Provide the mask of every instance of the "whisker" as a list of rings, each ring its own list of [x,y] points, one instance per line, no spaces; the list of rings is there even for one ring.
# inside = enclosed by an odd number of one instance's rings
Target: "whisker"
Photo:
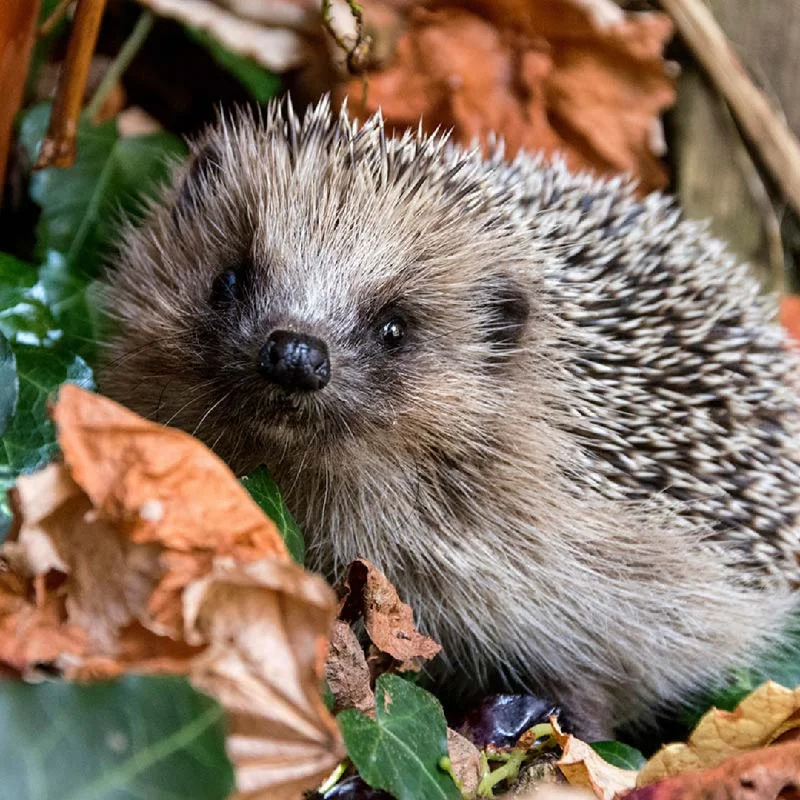
[[[217,390],[217,386],[213,383],[210,390],[188,401],[175,412],[164,424],[169,425],[187,408],[197,402],[207,397],[215,391]]]
[[[237,387],[233,387],[214,403],[211,406],[203,415],[191,433],[191,435],[197,437],[198,432],[205,421],[208,417],[217,407],[231,396]]]

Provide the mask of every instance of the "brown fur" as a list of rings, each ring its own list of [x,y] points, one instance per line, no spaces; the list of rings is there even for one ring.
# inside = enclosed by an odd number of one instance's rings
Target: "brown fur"
[[[120,325],[100,381],[103,391],[149,417],[182,427],[206,441],[241,473],[263,461],[276,476],[307,537],[310,566],[334,577],[355,556],[375,561],[413,605],[423,627],[444,644],[448,669],[477,685],[498,673],[509,683],[553,692],[597,735],[748,662],[779,638],[793,600],[788,587],[797,577],[798,398],[788,384],[795,365],[747,273],[696,225],[681,221],[668,201],[656,195],[638,204],[625,184],[578,176],[523,155],[508,165],[499,152],[487,161],[423,136],[387,141],[379,118],[358,131],[322,103],[301,121],[275,106],[260,125],[247,118],[223,121],[211,132],[140,227],[128,230],[108,286],[108,308]],[[260,345],[275,328],[294,328],[326,340],[331,351],[331,384],[290,401],[255,372]],[[221,311],[208,302],[218,274],[247,264],[245,298]],[[395,353],[384,350],[375,329],[386,306],[401,309],[409,322],[407,339]]]

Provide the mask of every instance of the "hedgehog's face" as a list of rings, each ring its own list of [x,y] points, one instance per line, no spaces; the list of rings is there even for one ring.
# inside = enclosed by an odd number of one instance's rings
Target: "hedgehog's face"
[[[402,180],[377,182],[372,165],[346,163],[342,153],[300,151],[290,157],[289,148],[248,127],[213,143],[194,160],[168,202],[142,230],[130,233],[109,292],[111,307],[123,323],[110,361],[101,375],[101,387],[112,396],[159,421],[179,425],[210,444],[238,470],[283,459],[300,462],[347,458],[348,447],[388,452],[409,445],[446,451],[487,437],[501,401],[495,379],[504,371],[512,384],[514,367],[524,356],[533,287],[524,285],[523,264],[529,257],[501,216],[489,207],[466,215],[435,182],[414,192]]]

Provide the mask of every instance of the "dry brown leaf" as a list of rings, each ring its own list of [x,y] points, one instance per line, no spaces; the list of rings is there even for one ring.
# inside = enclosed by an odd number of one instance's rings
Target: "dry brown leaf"
[[[224,559],[217,559],[211,575],[189,586],[184,594],[187,641],[209,643],[205,652],[193,661],[190,676],[194,684],[217,698],[228,711],[227,752],[236,769],[237,797],[255,800],[296,800],[304,790],[316,787],[328,776],[345,753],[338,729],[319,695],[329,630],[335,614],[335,596],[324,581],[292,563],[264,560],[239,567]]]
[[[661,53],[673,30],[669,19],[660,13],[625,14],[610,0],[472,0],[453,0],[411,9],[405,33],[399,37],[394,58],[383,70],[370,72],[366,111],[381,109],[389,128],[415,128],[422,117],[424,129],[453,128],[455,140],[468,146],[475,137],[484,144],[492,131],[504,138],[509,156],[522,148],[551,155],[561,151],[572,169],[592,169],[605,174],[628,172],[639,180],[644,191],[663,186],[667,179],[659,158],[663,148],[659,116],[674,100],[674,85]],[[360,113],[361,81],[354,78],[339,93],[352,95],[351,113]]]
[[[625,796],[627,800],[800,800],[800,741],[774,745],[727,759],[715,767],[678,775],[638,789]]]
[[[400,600],[395,588],[381,572],[368,561],[361,559],[352,562],[342,584],[339,618],[351,622],[363,616],[368,636],[377,649],[399,663],[396,668],[400,671],[418,671],[424,662],[431,659],[441,651],[440,645],[418,631],[414,625],[412,608]]]
[[[332,631],[328,656],[326,664],[326,680],[335,701],[334,712],[349,708],[355,708],[363,712],[374,709],[375,703],[374,693],[370,687],[370,671],[360,643],[349,625],[341,620],[337,620]]]
[[[60,573],[66,578],[60,589],[69,623],[80,626],[88,633],[91,651],[113,655],[122,628],[134,621],[145,619],[148,600],[160,577],[159,548],[151,544],[133,544],[110,523],[97,517],[90,501],[62,464],[52,464],[37,473],[20,477],[12,494],[13,507],[22,523],[4,549],[5,556],[18,564],[24,564],[25,574],[32,576]]]
[[[619,794],[635,787],[637,772],[633,770],[625,770],[610,764],[600,757],[589,744],[561,731],[556,719],[551,717],[556,739],[561,747],[563,752],[557,764],[562,773],[571,785],[589,789],[601,800],[611,800]]]
[[[713,709],[704,715],[686,743],[677,743],[664,746],[648,761],[639,773],[637,785],[644,786],[674,775],[715,766],[729,757],[763,747],[773,741],[785,730],[785,722],[800,710],[800,687],[794,690],[787,689],[773,682],[767,682],[743,699],[733,712]]]
[[[447,734],[448,755],[450,759],[453,772],[459,783],[463,794],[467,797],[472,797],[476,791],[481,778],[481,760],[480,753],[474,744],[462,735],[448,727]]]
[[[0,664],[4,673],[9,668],[22,675],[39,663],[55,663],[64,658],[81,658],[87,645],[86,631],[78,627],[65,624],[66,613],[61,599],[57,593],[38,592],[39,599],[32,578],[15,572],[12,566],[7,562],[0,564]]]
[[[73,385],[63,386],[53,411],[64,459],[74,481],[86,492],[98,517],[115,523],[134,544],[159,544],[165,551],[160,560],[165,572],[148,603],[152,619],[146,626],[179,639],[182,634],[180,592],[189,582],[209,573],[213,556],[231,556],[238,562],[252,561],[266,556],[289,561],[288,553],[274,523],[267,518],[223,462],[188,434],[146,421],[111,400],[91,394]]]
[[[205,31],[231,52],[253,59],[271,71],[282,73],[303,65],[311,56],[309,42],[293,28],[309,30],[313,20],[318,21],[318,6],[311,0],[307,2],[282,2],[274,0],[257,0],[253,2],[233,2],[221,3],[208,0],[138,0],[144,5],[159,15],[175,19],[186,25]]]
[[[509,796],[508,800],[551,800],[594,800],[595,795],[588,790],[566,785],[552,784],[540,784],[528,787],[519,792],[514,792]]]

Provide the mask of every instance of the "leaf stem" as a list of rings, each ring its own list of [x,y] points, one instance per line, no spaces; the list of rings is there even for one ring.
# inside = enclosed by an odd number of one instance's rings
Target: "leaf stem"
[[[107,70],[87,108],[87,116],[93,120],[97,117],[107,97],[127,69],[146,39],[153,26],[155,17],[153,13],[147,10],[142,12],[136,24],[117,55]]]
[[[519,749],[515,749],[508,754],[508,758],[503,765],[492,771],[488,771],[488,762],[482,758],[482,777],[476,793],[479,797],[490,798],[494,797],[494,786],[505,780],[510,784],[517,778],[520,769],[526,757],[526,751]]]
[[[455,772],[452,762],[449,756],[443,756],[439,761],[438,765],[440,769],[450,775],[459,791],[464,796],[464,784],[458,777]]]
[[[350,760],[344,760],[337,765],[337,766],[328,778],[317,788],[317,794],[324,795],[337,784],[346,770]]]

